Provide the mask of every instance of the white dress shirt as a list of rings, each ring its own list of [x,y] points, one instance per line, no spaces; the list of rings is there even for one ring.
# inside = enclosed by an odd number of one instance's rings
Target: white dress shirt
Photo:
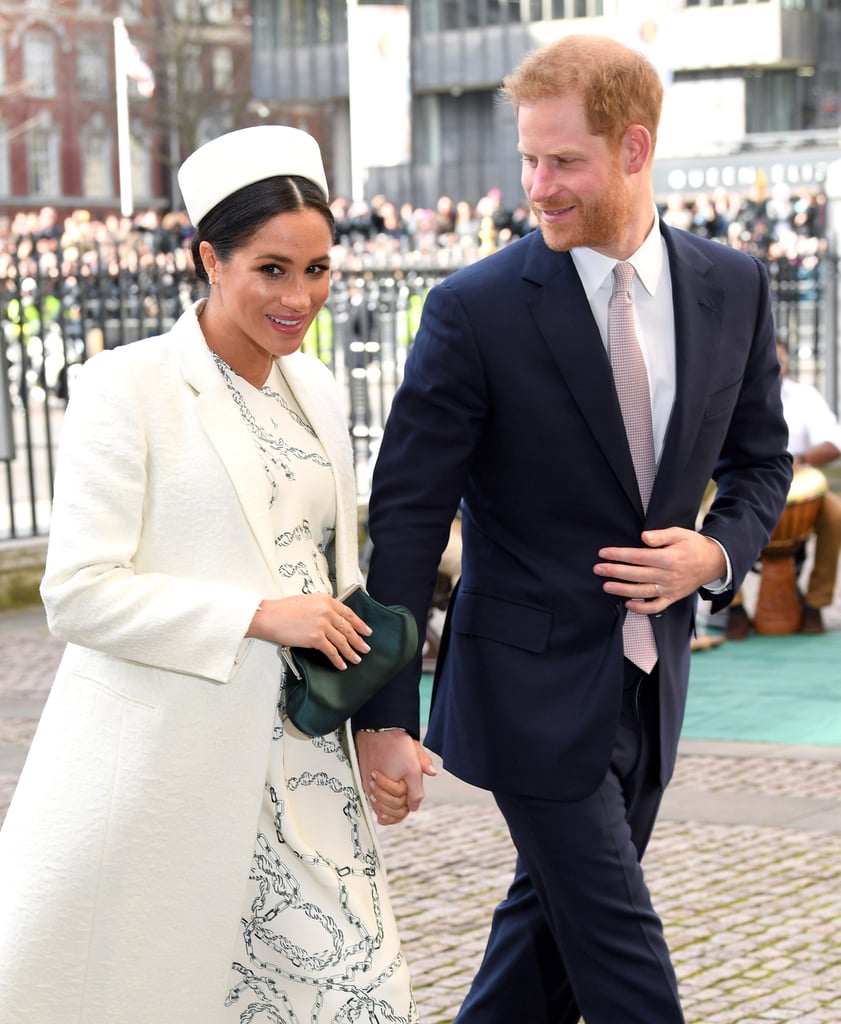
[[[659,218],[655,210],[652,228],[643,243],[625,262],[631,263],[635,271],[632,287],[635,327],[647,369],[652,410],[652,424],[655,461],[659,464],[675,397],[676,383],[675,329],[672,288],[667,249],[659,228]],[[589,248],[579,247],[570,251],[604,344],[608,354],[608,307],[613,288],[613,267],[620,261]],[[729,555],[717,540],[727,563],[726,575],[708,584],[705,589],[719,594],[731,587],[732,573]]]
[[[627,260],[635,269],[632,291],[636,331],[647,369],[652,409],[652,420],[655,461],[659,462],[674,401],[676,376],[674,310],[667,252],[656,215],[652,229],[639,249]],[[573,248],[571,254],[604,343],[608,349],[608,308],[613,286],[613,269],[618,260],[588,248]]]

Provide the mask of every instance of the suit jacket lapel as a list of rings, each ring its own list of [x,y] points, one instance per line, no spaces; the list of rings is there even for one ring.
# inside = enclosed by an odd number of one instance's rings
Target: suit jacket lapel
[[[638,514],[642,517],[642,504],[608,356],[574,264],[568,253],[553,253],[537,236],[524,266],[523,277],[541,286],[529,303],[535,320],[572,396],[598,445]]]
[[[723,288],[714,280],[714,265],[681,233],[672,231],[661,223],[669,257],[675,315],[676,375],[675,400],[649,505],[649,511],[656,511],[683,476],[686,454],[693,450],[708,399],[711,377],[707,368],[717,362],[722,333]]]

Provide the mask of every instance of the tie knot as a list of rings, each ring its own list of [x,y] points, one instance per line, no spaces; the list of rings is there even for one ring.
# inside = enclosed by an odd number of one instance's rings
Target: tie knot
[[[615,265],[613,270],[614,282],[614,293],[621,291],[630,294],[631,287],[635,272],[632,264],[625,262],[620,262]]]

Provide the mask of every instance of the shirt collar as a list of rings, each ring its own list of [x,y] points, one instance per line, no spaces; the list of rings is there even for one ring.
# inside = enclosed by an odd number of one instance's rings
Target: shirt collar
[[[626,261],[632,264],[640,281],[648,293],[653,296],[656,292],[664,266],[664,250],[658,215],[655,210],[654,221],[651,230],[638,250]],[[612,289],[612,272],[617,260],[589,248],[580,247],[569,250],[574,262],[589,302],[601,287],[606,285]]]

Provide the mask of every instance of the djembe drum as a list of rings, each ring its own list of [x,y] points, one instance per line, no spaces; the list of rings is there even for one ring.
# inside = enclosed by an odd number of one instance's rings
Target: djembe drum
[[[813,531],[823,496],[827,490],[827,481],[822,471],[810,466],[802,466],[795,470],[784,510],[777,526],[761,555],[761,578],[753,624],[757,634],[776,635],[790,634],[799,631],[802,619],[802,608],[797,586],[796,557]]]

